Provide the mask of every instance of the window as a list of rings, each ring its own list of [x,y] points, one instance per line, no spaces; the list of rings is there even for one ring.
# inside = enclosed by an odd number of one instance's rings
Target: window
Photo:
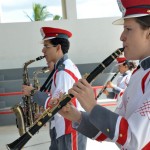
[[[31,18],[33,15],[33,8],[32,10],[33,3],[38,3],[42,5],[43,6],[47,6],[47,10],[50,11],[48,12],[54,15],[58,15],[62,17],[62,7],[61,0],[1,0],[0,3],[0,19],[1,23],[18,22],[28,22],[32,21],[27,16],[28,14]],[[117,3],[117,0],[75,0],[77,4],[76,3],[77,9],[77,19],[92,18],[111,17],[121,16]],[[53,20],[53,18],[52,16],[46,19],[47,20]]]
[[[61,0],[1,0],[1,23],[18,22],[28,22],[32,21],[27,17],[27,13],[31,18],[33,15],[33,8],[32,10],[33,3],[38,3],[42,5],[43,6],[47,6],[47,10],[52,14],[54,15],[58,15],[62,17],[62,11]],[[50,17],[52,18],[48,18],[47,20],[51,20],[54,18]]]
[[[114,17],[121,16],[121,13],[118,7],[117,1],[115,0],[76,0],[77,10],[77,17],[78,19],[89,18],[95,18],[110,17]]]

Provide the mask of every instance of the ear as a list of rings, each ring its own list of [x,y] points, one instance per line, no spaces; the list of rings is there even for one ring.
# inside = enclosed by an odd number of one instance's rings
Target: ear
[[[57,50],[61,50],[61,45],[59,43],[57,46]]]
[[[147,39],[150,39],[150,27],[147,31],[147,37],[146,35]]]

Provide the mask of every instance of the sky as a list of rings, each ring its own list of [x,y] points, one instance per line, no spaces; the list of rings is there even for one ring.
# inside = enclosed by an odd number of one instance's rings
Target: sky
[[[35,3],[39,3],[43,5],[46,5],[49,12],[55,15],[59,15],[62,16],[61,1],[62,0],[0,0],[1,6],[1,22],[25,22],[30,21],[28,17],[27,18],[26,13],[30,16],[32,16],[33,11],[32,10],[32,4]],[[78,19],[91,18],[108,17],[112,17],[121,16],[121,14],[118,8],[116,0],[76,0],[77,4],[77,17]]]

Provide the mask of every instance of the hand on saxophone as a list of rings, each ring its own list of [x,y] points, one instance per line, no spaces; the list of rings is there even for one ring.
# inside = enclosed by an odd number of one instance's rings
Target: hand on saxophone
[[[26,85],[22,85],[22,89],[23,95],[28,96],[32,95],[31,94],[31,91],[35,89],[34,88],[32,85],[28,86]]]

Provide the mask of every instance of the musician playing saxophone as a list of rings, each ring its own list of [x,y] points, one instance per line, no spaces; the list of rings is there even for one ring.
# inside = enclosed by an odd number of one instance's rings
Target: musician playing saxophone
[[[55,63],[54,64],[54,68],[51,72],[47,79],[40,89],[40,91],[34,91],[34,89],[30,86],[23,86],[23,94],[25,95],[32,94],[33,96],[34,101],[40,105],[44,106],[46,108],[50,107],[52,99],[56,97],[56,98],[59,97],[60,92],[64,93],[68,93],[68,91],[73,85],[76,82],[81,78],[81,75],[78,69],[74,63],[69,59],[67,54],[69,49],[70,44],[68,39],[72,36],[71,32],[63,29],[48,27],[42,27],[41,29],[41,33],[43,37],[43,44],[44,46],[42,50],[48,64],[51,62]],[[51,120],[51,126],[50,133],[51,141],[50,150],[86,150],[86,144],[87,138],[83,135],[72,128],[71,121],[62,117],[58,112]],[[83,110],[83,109],[75,97],[71,101],[77,109]]]

